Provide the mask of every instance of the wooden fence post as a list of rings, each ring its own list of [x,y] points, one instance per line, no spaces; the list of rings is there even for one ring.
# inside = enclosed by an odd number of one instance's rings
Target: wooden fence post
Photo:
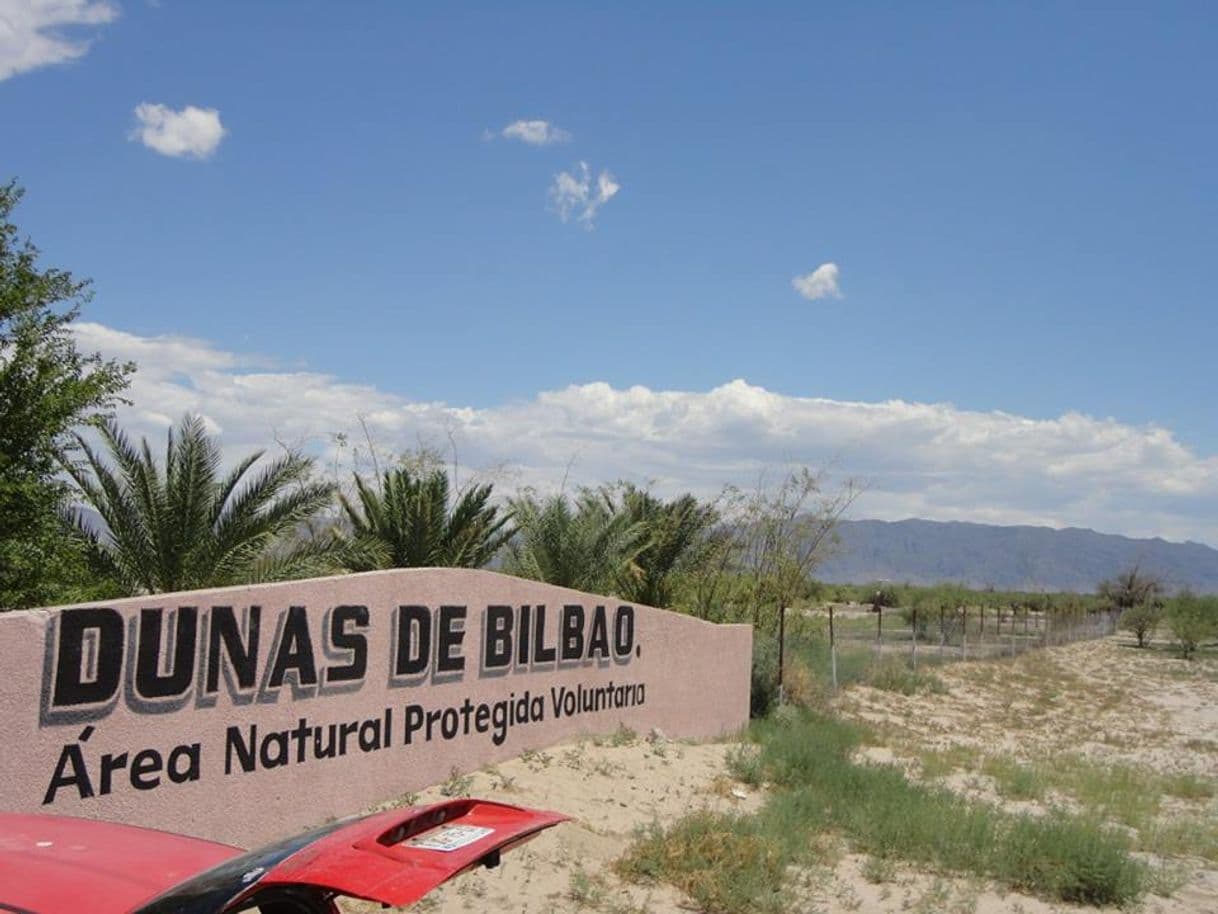
[[[832,687],[835,692],[838,688],[837,675],[837,662],[835,641],[834,618],[834,608],[831,602],[829,609],[829,631]]]

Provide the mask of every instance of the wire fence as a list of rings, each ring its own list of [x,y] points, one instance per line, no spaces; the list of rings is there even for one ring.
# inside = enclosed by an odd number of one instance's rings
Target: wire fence
[[[833,689],[839,686],[839,660],[848,655],[852,669],[858,669],[860,659],[904,658],[915,671],[919,665],[1020,655],[1044,647],[1107,637],[1116,631],[1119,613],[1106,610],[1074,613],[1050,612],[1028,609],[962,607],[955,610],[927,610],[832,606],[817,612],[827,620],[828,672]]]

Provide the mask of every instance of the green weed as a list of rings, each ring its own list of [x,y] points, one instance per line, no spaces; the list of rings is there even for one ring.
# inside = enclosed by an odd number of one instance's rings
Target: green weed
[[[726,764],[729,774],[738,780],[750,786],[756,787],[762,785],[763,773],[759,749],[755,745],[744,743],[729,749],[725,757]]]
[[[439,788],[441,795],[448,797],[469,797],[473,782],[473,778],[469,775],[463,775],[455,765],[450,771],[449,777]]]
[[[981,769],[983,773],[993,778],[999,794],[1008,798],[1026,800],[1039,799],[1044,796],[1046,789],[1045,779],[1036,767],[1022,764],[1008,756],[992,756],[985,759]]]
[[[788,910],[788,896],[783,887],[787,858],[780,843],[762,830],[754,817],[701,811],[690,814],[666,830],[655,824],[642,831],[627,852],[616,864],[616,869],[624,878],[641,882],[667,882],[684,892],[703,910],[720,914],[735,914],[739,912],[780,912]]]
[[[774,793],[759,813],[748,817],[696,812],[666,831],[655,827],[635,841],[619,869],[628,878],[664,879],[685,891],[707,910],[721,912],[776,909],[787,865],[809,862],[816,834],[830,831],[845,836],[856,849],[881,860],[903,860],[939,870],[972,874],[1058,900],[1090,904],[1127,904],[1145,892],[1147,868],[1129,855],[1128,840],[1089,818],[1014,816],[962,798],[944,789],[910,782],[896,767],[855,763],[852,758],[860,740],[860,730],[838,719],[807,713],[756,722],[751,733],[760,748],[755,760],[739,752],[735,766],[741,775],[773,785]]]
[[[872,687],[905,695],[912,695],[924,692],[935,694],[945,694],[947,690],[946,686],[940,678],[932,673],[911,668],[904,659],[894,658],[887,658],[870,667],[864,681]]]

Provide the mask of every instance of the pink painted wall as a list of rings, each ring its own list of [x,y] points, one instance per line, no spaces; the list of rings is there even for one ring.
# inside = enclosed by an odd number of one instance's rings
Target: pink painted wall
[[[751,628],[713,625],[686,616],[484,571],[408,569],[277,584],[151,596],[71,607],[0,614],[0,810],[51,812],[124,821],[249,846],[446,779],[453,766],[465,772],[582,733],[607,733],[622,724],[642,733],[657,726],[672,738],[710,738],[737,730],[748,722]],[[520,656],[521,628],[526,619],[535,631],[539,605],[547,614],[539,646],[559,652],[554,662]],[[566,689],[586,697],[572,715],[554,707]],[[425,646],[418,635],[424,615],[433,629]],[[527,720],[511,721],[527,693]],[[394,620],[413,619],[401,635]],[[337,753],[346,723],[346,752]],[[524,639],[534,654],[536,631]]]

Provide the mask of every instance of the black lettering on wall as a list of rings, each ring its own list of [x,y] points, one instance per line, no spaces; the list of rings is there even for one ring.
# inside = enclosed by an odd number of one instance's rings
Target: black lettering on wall
[[[135,686],[136,694],[145,699],[175,698],[186,694],[193,682],[198,622],[198,612],[196,607],[180,607],[172,614],[174,626],[169,640],[172,644],[171,667],[166,673],[160,670],[164,608],[141,609],[137,632]]]
[[[419,605],[401,605],[397,611],[397,640],[394,651],[395,657],[393,672],[395,677],[417,676],[426,671],[429,662],[431,642],[431,613],[428,607]]]
[[[335,650],[350,652],[350,659],[346,665],[328,668],[326,672],[326,683],[356,681],[364,679],[367,668],[367,637],[358,631],[347,631],[348,624],[352,624],[357,629],[366,629],[369,624],[369,609],[362,605],[341,605],[334,609],[330,618],[329,642]]]
[[[501,669],[510,665],[512,658],[512,630],[514,618],[513,607],[506,605],[489,605],[487,609],[484,630],[484,641],[483,668],[487,670]]]
[[[602,605],[597,605],[594,611],[588,641],[588,658],[608,659],[610,655],[610,647],[606,608]]]
[[[248,610],[247,634],[243,639],[233,608],[229,606],[213,606],[210,612],[208,634],[208,650],[205,683],[205,693],[212,694],[218,693],[222,662],[226,657],[230,669],[235,673],[238,688],[243,691],[255,689],[256,684],[260,628],[261,606],[251,605]]]
[[[268,684],[270,688],[281,688],[288,671],[295,671],[297,684],[302,687],[315,686],[318,680],[306,608],[302,606],[291,606],[275,653]]]
[[[615,613],[614,626],[614,653],[619,658],[628,658],[634,648],[634,611],[632,606],[622,604]]]
[[[553,662],[556,657],[556,646],[545,646],[546,608],[544,604],[540,604],[535,607],[536,611],[533,632],[533,648],[532,663],[537,664]]]
[[[104,703],[116,696],[120,685],[124,653],[124,626],[122,617],[116,610],[108,608],[67,609],[56,616],[58,632],[55,675],[52,704],[57,707]],[[93,652],[93,670],[86,670],[86,640],[91,641]]]
[[[464,627],[467,610],[466,606],[442,605],[439,610],[436,662],[436,672],[440,674],[457,673],[464,670],[465,659],[461,652],[461,647],[465,636]]]
[[[530,641],[529,636],[531,616],[531,606],[526,604],[520,607],[518,624],[517,641],[517,664],[523,666],[529,663],[529,651]]]
[[[561,620],[561,637],[560,642],[561,658],[564,661],[581,659],[584,641],[583,635],[585,612],[582,605],[574,604],[566,604],[563,609]]]

